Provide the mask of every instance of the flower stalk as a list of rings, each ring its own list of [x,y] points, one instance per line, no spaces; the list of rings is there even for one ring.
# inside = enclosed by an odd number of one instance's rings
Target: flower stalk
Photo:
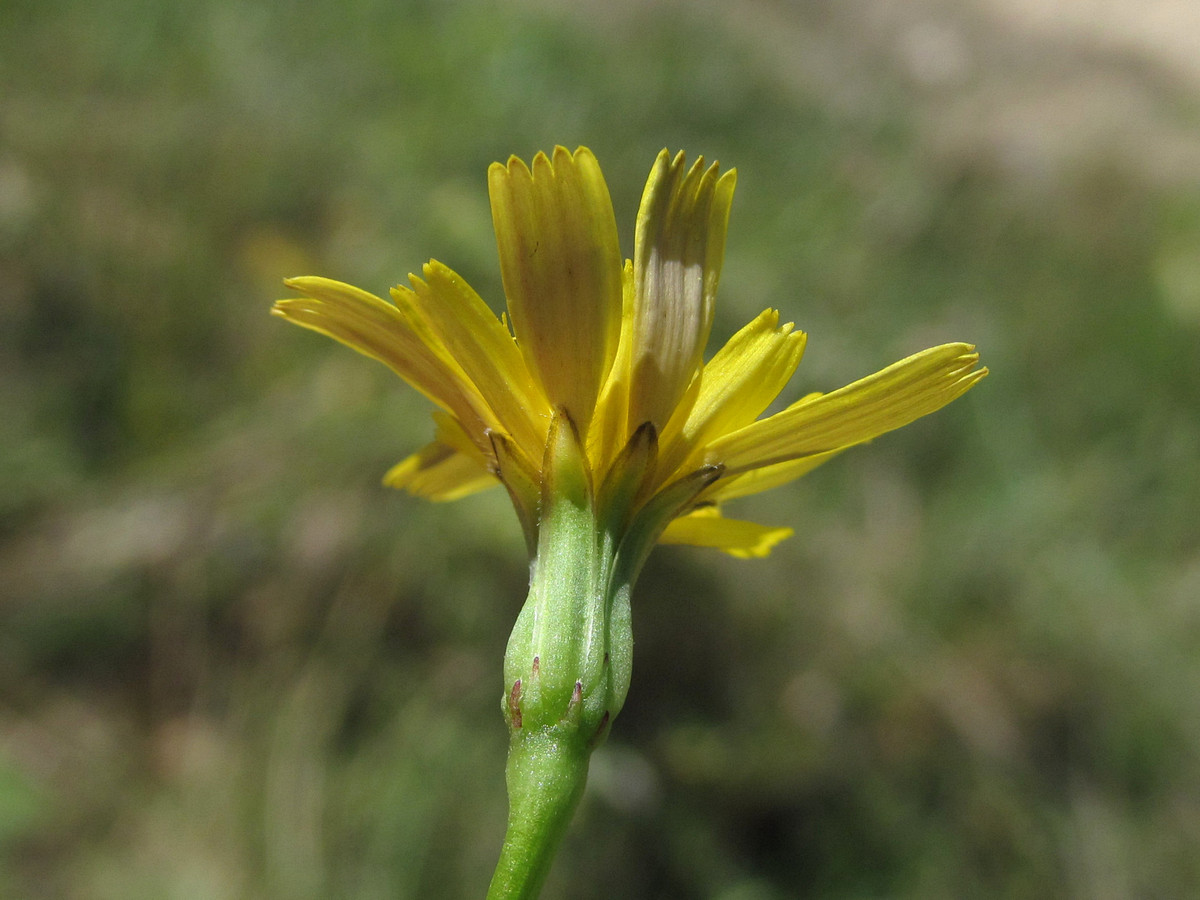
[[[509,819],[500,859],[488,895],[490,900],[535,897],[584,789],[591,751],[601,742],[628,689],[632,643],[627,590],[614,590],[612,536],[599,521],[589,474],[574,423],[561,411],[552,422],[546,450],[537,551],[531,563],[530,591],[509,639],[504,666],[506,687],[502,706],[511,734],[506,776],[510,804]]]

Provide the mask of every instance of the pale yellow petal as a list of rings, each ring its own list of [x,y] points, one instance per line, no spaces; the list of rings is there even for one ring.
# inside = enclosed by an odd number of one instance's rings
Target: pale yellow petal
[[[532,171],[514,156],[507,165],[493,164],[489,170],[489,188],[504,287],[513,328],[529,369],[538,378],[552,407],[565,407],[582,433],[587,431],[600,389],[617,350],[622,312],[621,260],[615,219],[609,194],[596,160],[589,150],[581,147],[573,154],[558,146],[551,160],[541,153],[534,157]]]
[[[660,539],[660,543],[671,544],[682,544],[720,549],[733,556],[741,558],[758,558],[767,556],[774,546],[794,533],[792,528],[774,528],[743,520],[728,519],[721,516],[715,507],[705,507],[690,514],[677,519],[667,526]]]
[[[393,467],[384,477],[384,484],[435,501],[452,501],[500,484],[495,476],[482,467],[476,457],[463,453],[435,440]]]
[[[662,430],[700,365],[712,322],[713,306],[723,260],[725,238],[736,175],[732,170],[720,176],[716,163],[706,169],[702,156],[687,170],[683,152],[671,159],[664,149],[655,162],[643,193],[636,226],[634,268],[635,285],[631,327],[631,376],[629,422],[630,430],[649,420]]]
[[[709,444],[704,457],[710,462],[725,464],[727,475],[815,454],[823,453],[866,441],[939,409],[962,394],[988,373],[986,368],[976,368],[979,357],[971,345],[956,343],[932,348],[898,362],[881,371],[835,391],[804,400],[776,414],[718,438]]]

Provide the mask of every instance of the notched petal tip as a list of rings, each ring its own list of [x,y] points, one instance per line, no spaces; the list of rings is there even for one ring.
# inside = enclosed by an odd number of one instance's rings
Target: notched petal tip
[[[563,173],[568,168],[583,166],[594,166],[598,171],[598,164],[592,150],[580,144],[574,152],[562,145],[556,145],[548,155],[545,151],[537,151],[529,164],[515,154],[509,156],[504,163],[497,161],[490,164],[488,171],[489,180],[503,178],[517,178],[528,181],[534,181],[544,176],[552,178]]]
[[[333,296],[352,296],[356,297],[369,296],[374,297],[369,292],[350,284],[326,277],[306,275],[284,278],[283,283],[286,287],[304,295],[319,299],[323,299]]]
[[[529,177],[531,175],[529,167],[521,158],[513,153],[504,163],[496,162],[490,167],[492,171],[512,177],[513,176]]]
[[[283,284],[287,287],[294,290],[304,292],[308,283],[328,281],[329,280],[318,276],[291,276],[283,279]]]

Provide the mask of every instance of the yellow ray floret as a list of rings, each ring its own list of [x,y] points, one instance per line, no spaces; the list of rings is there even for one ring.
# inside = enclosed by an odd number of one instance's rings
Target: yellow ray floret
[[[659,542],[717,548],[739,558],[755,558],[767,556],[775,545],[793,534],[793,528],[774,528],[747,521],[728,519],[720,516],[716,507],[705,507],[674,520],[663,532]]]
[[[634,281],[630,327],[630,397],[628,415],[630,430],[648,420],[661,430],[673,414],[701,362],[711,326],[736,175],[732,170],[720,176],[717,164],[705,168],[703,156],[687,169],[683,152],[671,158],[665,150],[657,157],[643,195],[635,234]]]
[[[586,432],[594,410],[597,394],[615,355],[621,322],[621,262],[615,218],[606,185],[594,156],[585,147],[572,154],[559,146],[550,159],[539,152],[531,169],[514,156],[506,165],[493,164],[488,173],[493,216],[510,319],[530,370],[535,374],[551,404],[566,408],[581,431]]]
[[[972,345],[952,343],[922,351],[841,389],[801,401],[771,417],[750,424],[713,441],[705,450],[709,462],[719,460],[730,475],[808,455],[824,453],[867,441],[936,410],[964,393],[988,372],[977,368],[979,358]]]

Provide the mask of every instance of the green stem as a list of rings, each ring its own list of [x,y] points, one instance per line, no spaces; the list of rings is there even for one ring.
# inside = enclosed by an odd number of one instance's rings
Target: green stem
[[[487,896],[488,900],[534,900],[538,895],[585,786],[590,749],[573,729],[547,728],[536,731],[515,733],[510,749],[506,775],[510,805],[508,825],[500,857]]]
[[[510,805],[509,821],[502,852],[488,896],[492,900],[532,900],[536,898],[583,791],[591,751],[603,741],[623,703],[629,686],[633,648],[629,598],[639,568],[666,525],[721,473],[718,467],[705,467],[661,490],[638,510],[637,496],[656,459],[656,432],[650,424],[638,429],[596,490],[576,428],[562,410],[551,421],[540,478],[535,548],[528,596],[514,626],[505,654],[502,708],[511,733],[507,777]]]

